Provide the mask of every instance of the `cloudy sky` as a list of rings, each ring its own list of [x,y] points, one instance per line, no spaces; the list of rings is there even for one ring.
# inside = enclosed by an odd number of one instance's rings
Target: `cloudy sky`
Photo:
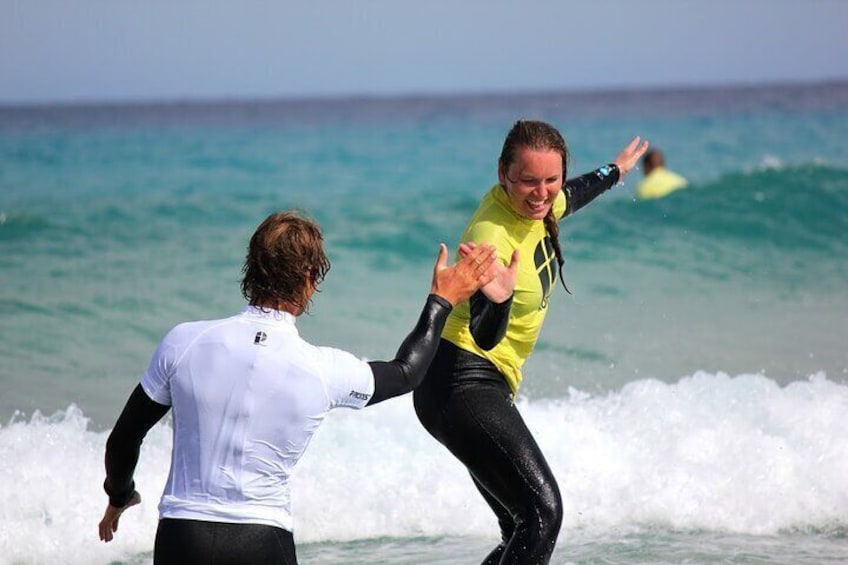
[[[0,0],[0,103],[213,98],[327,96],[613,88],[848,79],[848,0],[518,0],[510,2],[499,0],[309,0]]]

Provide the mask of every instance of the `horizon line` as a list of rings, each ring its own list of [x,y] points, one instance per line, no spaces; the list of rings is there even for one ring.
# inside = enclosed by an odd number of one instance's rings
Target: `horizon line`
[[[450,91],[437,89],[428,91],[368,92],[301,94],[231,95],[152,96],[148,97],[82,98],[28,101],[20,100],[0,100],[0,110],[55,108],[173,106],[186,105],[209,106],[245,103],[292,103],[315,102],[382,101],[395,101],[452,98],[457,99],[475,99],[532,96],[622,94],[640,94],[727,90],[752,90],[774,88],[803,88],[829,86],[848,86],[848,76],[816,79],[780,79],[752,82],[738,82],[680,83],[660,85],[593,86],[566,88],[549,87],[523,90],[495,89],[481,90],[474,89]]]

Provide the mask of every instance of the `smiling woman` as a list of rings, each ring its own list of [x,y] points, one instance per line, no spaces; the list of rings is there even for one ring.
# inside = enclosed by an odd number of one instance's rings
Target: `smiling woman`
[[[545,122],[518,120],[505,139],[498,166],[499,183],[486,194],[462,236],[461,254],[471,253],[479,243],[494,244],[501,262],[497,277],[472,296],[468,306],[455,309],[446,323],[439,349],[422,386],[415,392],[415,408],[422,425],[468,468],[475,486],[498,518],[502,541],[483,563],[547,563],[553,551],[562,520],[562,503],[555,477],[512,400],[522,379],[521,367],[534,348],[546,314],[558,270],[561,280],[563,260],[556,221],[578,210],[619,181],[636,163],[648,146],[637,137],[611,163],[577,179],[565,182],[568,148],[558,130]]]
[[[540,122],[519,121],[509,133],[499,160],[498,175],[500,183],[508,196],[514,210],[527,218],[539,220],[545,218],[551,210],[554,200],[560,193],[569,155],[564,139],[555,129],[542,127]]]

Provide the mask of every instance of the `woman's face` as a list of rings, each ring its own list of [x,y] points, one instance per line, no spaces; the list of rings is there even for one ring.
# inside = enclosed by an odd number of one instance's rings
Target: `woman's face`
[[[563,162],[561,154],[556,150],[521,147],[516,151],[515,160],[505,169],[499,166],[499,181],[505,188],[511,203],[516,212],[527,218],[539,220],[544,219],[562,188],[563,182]]]

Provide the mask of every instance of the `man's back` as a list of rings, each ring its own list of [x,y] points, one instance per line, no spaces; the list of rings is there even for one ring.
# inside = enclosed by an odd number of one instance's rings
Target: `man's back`
[[[329,410],[337,406],[363,407],[373,392],[373,378],[368,364],[343,351],[312,346],[299,337],[292,314],[249,307],[236,316],[220,320],[184,323],[174,328],[162,342],[142,380],[142,387],[155,402],[173,405],[174,450],[171,470],[160,507],[161,517],[257,523],[263,523],[291,530],[289,479],[292,470]]]

